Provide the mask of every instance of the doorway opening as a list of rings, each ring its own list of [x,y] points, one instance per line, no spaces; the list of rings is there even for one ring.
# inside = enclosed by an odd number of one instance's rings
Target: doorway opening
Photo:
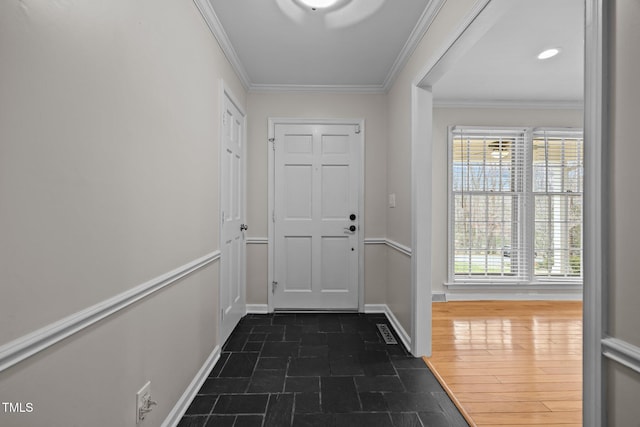
[[[603,115],[601,106],[602,88],[602,2],[586,0],[586,24],[582,22],[587,31],[585,35],[586,42],[585,79],[592,84],[586,84],[584,121],[585,135],[585,157],[593,156],[585,165],[585,193],[595,191],[585,197],[585,248],[584,263],[585,267],[584,306],[584,371],[590,374],[584,378],[584,400],[593,403],[584,409],[584,425],[598,425],[601,415],[598,402],[602,401],[601,371],[599,366],[602,307],[597,301],[602,295],[602,256],[597,248],[602,240],[602,224],[597,203],[601,199],[602,166],[598,161],[602,143],[601,136],[601,127]],[[432,163],[434,88],[441,77],[446,74],[466,50],[493,25],[508,5],[503,0],[479,1],[472,11],[442,50],[433,55],[413,82],[412,97],[412,145],[413,161],[423,165]],[[421,177],[414,172],[412,179],[414,203],[412,210],[414,225],[414,235],[427,236],[428,240],[416,254],[421,263],[414,262],[413,277],[414,296],[422,294],[424,298],[414,298],[413,323],[414,350],[422,354],[431,354],[431,305],[425,301],[431,301],[431,286],[433,282],[430,269],[420,270],[420,265],[414,264],[430,265],[433,255],[431,230],[433,194],[433,180],[431,172]],[[590,208],[593,216],[586,215]]]

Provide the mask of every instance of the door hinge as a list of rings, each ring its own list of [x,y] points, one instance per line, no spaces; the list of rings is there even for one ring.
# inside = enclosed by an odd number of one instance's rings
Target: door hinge
[[[272,294],[275,294],[277,286],[278,286],[278,282],[277,281],[273,281],[272,284]]]
[[[228,125],[227,124],[227,114],[225,111],[223,114],[222,121],[224,126]]]
[[[221,221],[224,226],[225,220],[225,213],[223,210],[221,216]]]
[[[358,134],[361,132],[360,125],[355,125],[355,133]]]
[[[276,151],[275,150],[275,138],[269,138],[268,141],[271,142],[272,146],[272,150]]]
[[[272,222],[274,222],[275,224],[276,220],[275,211],[274,209],[272,212]]]

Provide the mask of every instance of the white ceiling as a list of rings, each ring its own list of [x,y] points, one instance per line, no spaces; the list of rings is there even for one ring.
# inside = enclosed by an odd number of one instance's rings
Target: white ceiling
[[[584,40],[584,0],[511,0],[512,6],[499,19],[453,66],[433,87],[435,101],[446,101],[450,103],[507,102],[553,103],[570,105],[581,105],[583,98]],[[545,60],[536,59],[539,52],[551,47],[561,47],[561,53],[555,57]]]
[[[312,11],[297,0],[196,0],[209,24],[246,87],[252,90],[286,89],[299,90],[351,90],[381,92],[388,89],[427,28],[442,0],[402,0],[399,6],[399,0],[341,0],[329,9]],[[581,104],[583,96],[583,52],[584,0],[512,0],[512,7],[472,45],[443,77],[433,86],[434,98],[440,103],[520,102],[524,101]],[[562,54],[543,62],[535,56],[547,47],[562,47]]]

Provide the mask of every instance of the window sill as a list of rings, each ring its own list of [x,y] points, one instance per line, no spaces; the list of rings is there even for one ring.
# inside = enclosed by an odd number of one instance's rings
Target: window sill
[[[582,290],[583,286],[582,282],[575,282],[549,281],[532,283],[526,282],[511,282],[471,281],[458,281],[454,282],[447,282],[443,283],[444,287],[450,290],[469,290],[478,291],[482,290],[519,291],[536,291],[540,290],[547,291],[573,291]]]

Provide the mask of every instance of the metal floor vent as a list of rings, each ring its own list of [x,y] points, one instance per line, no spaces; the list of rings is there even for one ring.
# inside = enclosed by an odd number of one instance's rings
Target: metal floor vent
[[[388,325],[386,324],[376,324],[376,325],[386,344],[397,344],[397,341],[393,335]]]

